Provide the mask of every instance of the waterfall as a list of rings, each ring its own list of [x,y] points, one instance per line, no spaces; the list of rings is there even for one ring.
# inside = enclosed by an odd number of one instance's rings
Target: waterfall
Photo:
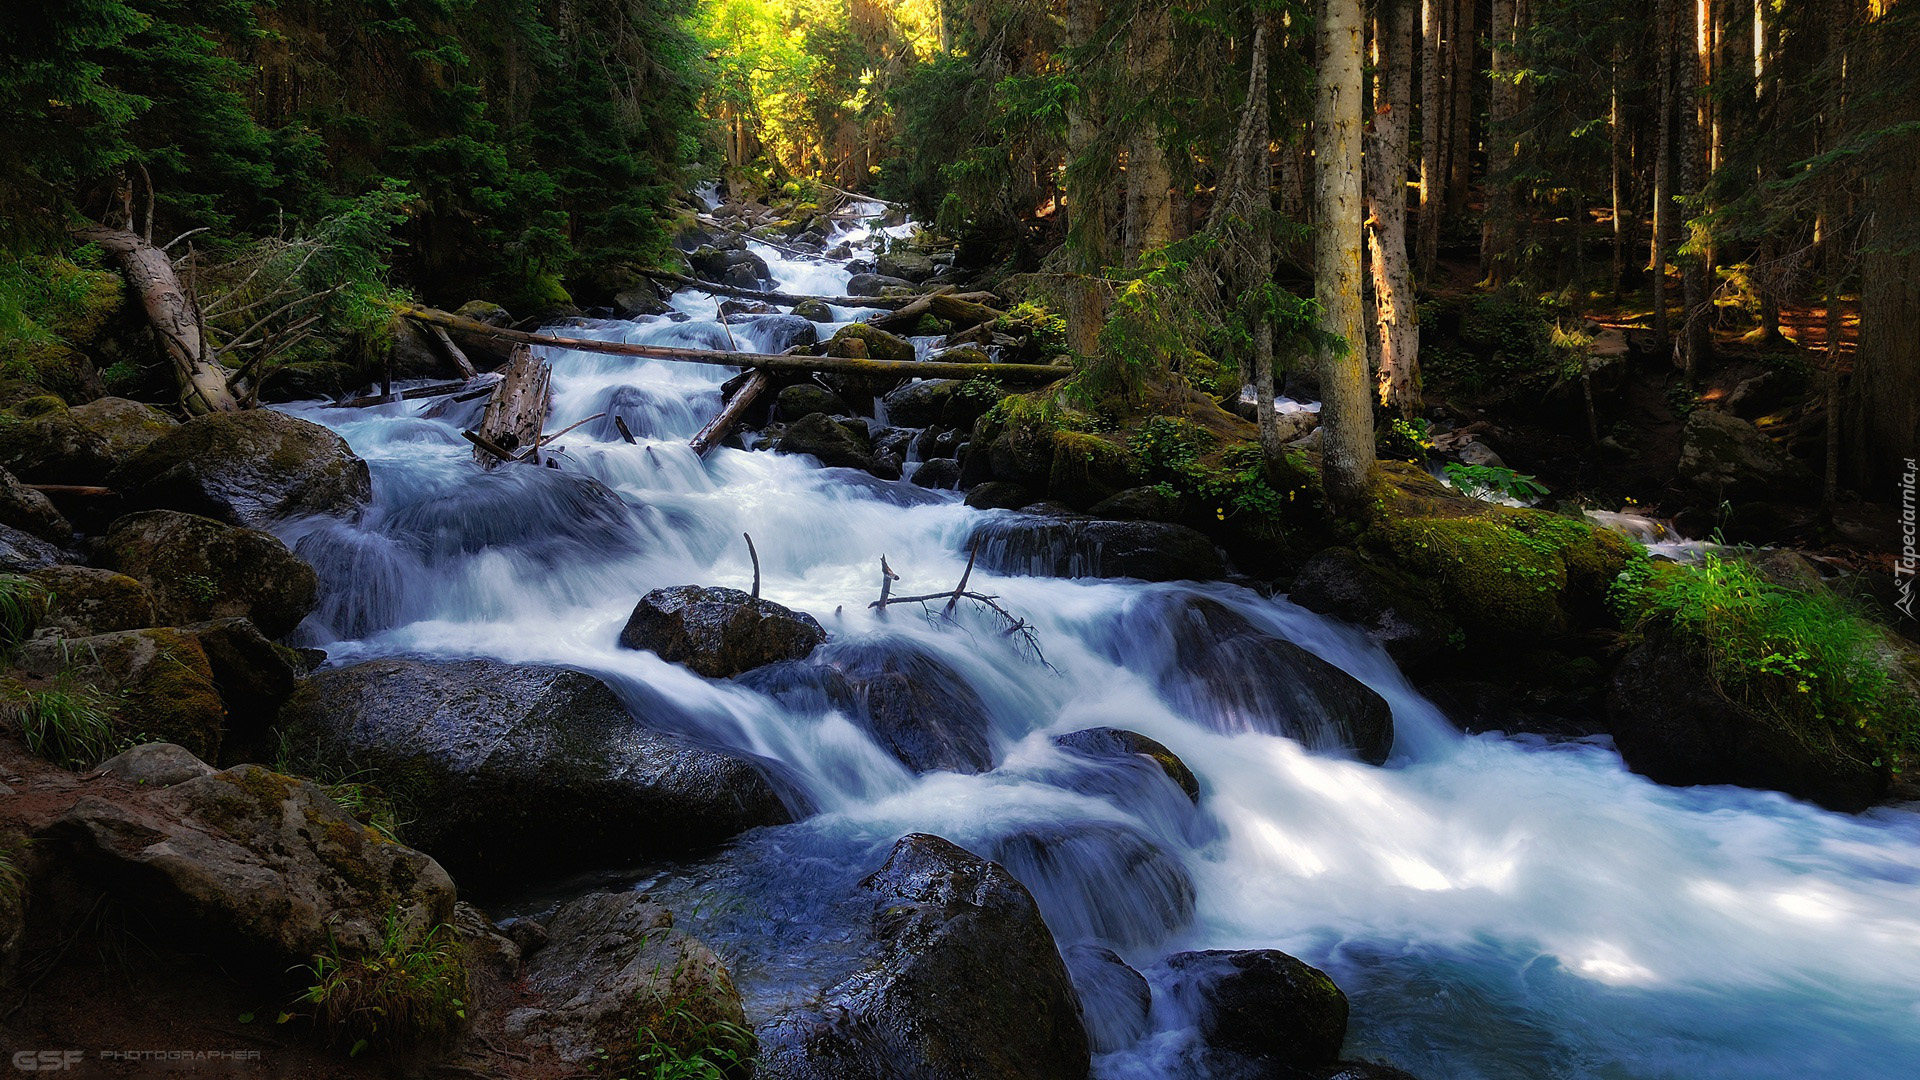
[[[1279,947],[1329,972],[1354,1001],[1348,1055],[1388,1060],[1426,1078],[1825,1078],[1912,1075],[1920,1050],[1920,816],[1891,809],[1848,818],[1762,791],[1661,788],[1627,772],[1606,741],[1461,736],[1357,630],[1234,586],[1010,576],[976,568],[972,584],[1033,624],[1045,665],[969,614],[945,626],[900,607],[883,620],[870,611],[884,554],[907,594],[951,588],[966,564],[965,541],[984,516],[944,493],[821,467],[808,459],[720,447],[701,461],[685,443],[718,408],[722,368],[555,350],[552,431],[611,408],[639,437],[629,446],[607,422],[590,423],[560,439],[559,469],[477,469],[458,429],[473,417],[422,401],[345,411],[298,404],[288,410],[337,430],[372,466],[376,503],[358,523],[293,528],[286,536],[323,576],[323,603],[301,632],[340,664],[395,653],[565,664],[595,673],[626,695],[666,695],[700,737],[781,763],[819,813],[743,854],[725,893],[763,917],[694,916],[704,882],[685,874],[647,883],[688,901],[686,925],[720,938],[755,1011],[802,994],[809,966],[836,943],[807,939],[808,922],[909,830],[937,833],[1006,865],[1031,888],[1063,947],[1109,947],[1142,971],[1178,949]],[[804,670],[717,683],[615,643],[635,600],[653,588],[691,583],[747,588],[753,576],[742,532],[757,542],[766,598],[813,615],[841,644],[906,657],[964,692],[995,765],[986,772],[912,774]],[[1357,677],[1391,704],[1397,740],[1383,768],[1255,730],[1228,730],[1189,717],[1137,657],[1164,646],[1165,628],[1139,616],[1147,602],[1203,597]],[[656,344],[763,347],[774,324],[747,317],[722,327],[714,298],[684,290],[672,303],[682,318],[600,323],[569,332]],[[1200,778],[1197,806],[1156,769],[1076,755],[1051,737],[1096,726],[1134,730],[1165,744]],[[1191,1026],[1171,1004],[1156,1004],[1150,1032],[1095,1058],[1099,1077],[1166,1077]],[[843,267],[754,245],[784,291],[839,294]],[[832,238],[864,245],[876,234],[860,225]]]

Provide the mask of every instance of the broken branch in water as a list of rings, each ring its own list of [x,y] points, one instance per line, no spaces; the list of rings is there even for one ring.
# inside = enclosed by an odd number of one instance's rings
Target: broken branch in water
[[[891,596],[891,583],[899,577],[887,565],[884,556],[882,560],[883,579],[880,598],[868,605],[883,619],[890,605],[911,603],[919,604],[931,624],[959,625],[953,614],[959,599],[968,599],[1002,622],[1000,633],[1005,638],[1017,637],[1040,665],[1054,671],[1040,647],[1033,625],[1002,606],[997,595],[970,591],[966,588],[979,550],[976,544],[958,585],[953,590],[917,595]],[[948,601],[943,610],[937,615],[925,606],[938,600]]]
[[[756,599],[760,597],[761,577],[760,564],[755,547],[750,534],[742,532],[752,561],[754,575],[751,596]]]

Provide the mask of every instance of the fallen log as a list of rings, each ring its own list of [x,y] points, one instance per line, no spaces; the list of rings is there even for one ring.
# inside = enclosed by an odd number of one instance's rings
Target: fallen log
[[[182,286],[167,253],[130,230],[100,226],[76,230],[75,236],[86,242],[95,243],[117,259],[131,288],[139,296],[148,319],[176,371],[183,405],[194,415],[239,411],[243,408],[230,389],[226,372],[210,358],[204,323],[196,302]]]
[[[717,415],[692,438],[690,445],[696,455],[702,457],[715,445],[724,440],[756,398],[770,385],[771,380],[765,371],[756,371],[738,390]]]
[[[876,316],[865,320],[868,324],[891,333],[897,333],[904,329],[910,329],[925,315],[932,313],[932,302],[936,295],[954,292],[953,286],[942,286],[932,293],[923,295],[912,303],[884,315]]]
[[[456,394],[469,384],[464,381],[414,388],[395,395],[387,394],[372,394],[327,404],[322,407],[330,409],[360,408],[389,403],[398,400],[412,400]]]
[[[478,373],[472,362],[451,338],[443,327],[430,324],[429,329],[439,341],[462,375],[467,379],[473,379]]]
[[[440,311],[405,307],[400,314],[428,323],[437,323],[469,333],[529,344],[569,350],[781,372],[807,372],[885,377],[966,379],[976,375],[1008,382],[1043,383],[1066,377],[1072,369],[1055,365],[921,361],[899,361],[732,352],[603,341],[526,332],[489,326]]]
[[[539,465],[539,447],[550,404],[551,370],[545,362],[535,358],[530,347],[523,345],[515,349],[501,380],[494,388],[477,432],[468,436],[476,445],[476,460],[490,469],[496,460],[527,460]],[[523,459],[517,456],[530,448],[531,456]]]

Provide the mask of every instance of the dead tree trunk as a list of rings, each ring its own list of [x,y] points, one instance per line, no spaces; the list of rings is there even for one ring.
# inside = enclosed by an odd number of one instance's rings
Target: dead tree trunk
[[[530,347],[523,345],[515,348],[501,381],[490,396],[477,436],[475,457],[484,467],[491,468],[501,460],[495,449],[506,452],[512,460],[526,460],[538,465],[538,448],[550,405],[550,367],[533,357]]]
[[[764,371],[756,371],[737,390],[731,399],[727,401],[721,411],[690,440],[690,446],[698,456],[704,457],[711,448],[725,439],[751,405],[770,384],[770,378]]]
[[[166,253],[129,230],[95,227],[77,231],[79,239],[98,244],[117,259],[131,287],[139,297],[149,320],[176,372],[183,404],[192,415],[241,411],[242,407],[231,391],[225,371],[211,361],[202,322],[194,300],[183,288]]]
[[[1406,209],[1406,179],[1412,92],[1411,67],[1415,0],[1380,0],[1374,26],[1375,106],[1365,145],[1367,231],[1378,323],[1379,359],[1377,374],[1380,401],[1410,419],[1419,408],[1417,319],[1407,248]]]

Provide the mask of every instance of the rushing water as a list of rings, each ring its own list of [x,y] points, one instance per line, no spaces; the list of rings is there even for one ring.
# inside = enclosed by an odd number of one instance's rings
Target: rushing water
[[[553,430],[613,407],[641,438],[627,446],[605,419],[566,435],[560,469],[478,469],[458,433],[480,406],[409,402],[365,410],[292,409],[339,431],[373,467],[376,503],[361,523],[298,528],[287,537],[322,571],[326,596],[304,631],[340,664],[390,652],[563,663],[591,671],[702,737],[780,762],[817,815],[751,842],[725,867],[728,909],[693,917],[732,959],[756,1013],[796,1000],[843,942],[823,939],[821,914],[906,831],[930,831],[1007,862],[1035,893],[1062,946],[1097,937],[1142,970],[1181,948],[1280,947],[1330,972],[1354,1002],[1348,1052],[1439,1078],[1889,1078],[1920,1073],[1920,817],[1897,809],[1844,817],[1765,792],[1660,788],[1628,773],[1606,743],[1460,736],[1356,630],[1233,586],[1000,577],[976,569],[973,582],[1035,625],[1045,667],[972,616],[943,628],[900,609],[883,622],[869,611],[884,554],[909,593],[951,587],[964,566],[963,540],[982,515],[944,494],[773,454],[721,448],[699,461],[685,441],[717,408],[725,369],[573,353],[554,354]],[[636,599],[651,588],[688,583],[747,587],[752,575],[742,532],[756,539],[768,598],[815,615],[839,641],[897,650],[916,646],[949,665],[991,714],[996,770],[916,777],[801,684],[711,682],[614,642]],[[1198,593],[1360,677],[1393,704],[1398,740],[1387,767],[1374,767],[1258,733],[1224,734],[1177,712],[1141,658],[1164,643],[1153,602]],[[1052,746],[1047,736],[1102,724],[1145,732],[1180,754],[1205,791],[1198,810],[1152,769],[1089,762]],[[1168,1001],[1156,1000],[1152,1033],[1112,1032],[1098,995],[1086,995],[1094,1026],[1130,1042],[1095,1059],[1106,1078],[1179,1076],[1187,1023]],[[692,321],[606,324],[591,332],[640,342],[713,344],[714,300],[683,293],[675,303]],[[838,294],[847,274],[833,263],[793,261],[760,246],[784,290]],[[651,881],[696,909],[707,883],[687,874]],[[764,327],[733,325],[742,345],[767,346]]]

